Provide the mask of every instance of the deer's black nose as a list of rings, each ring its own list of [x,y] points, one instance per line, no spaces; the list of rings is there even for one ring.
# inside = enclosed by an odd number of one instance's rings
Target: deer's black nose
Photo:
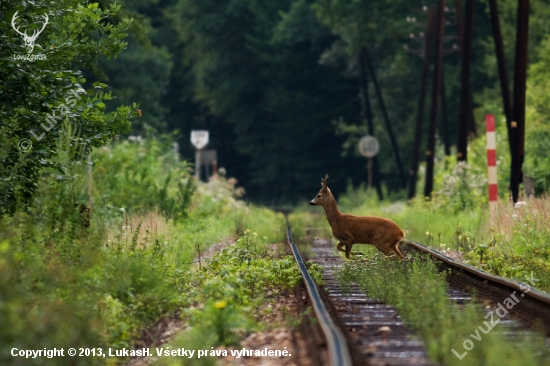
[[[311,202],[310,200],[310,205],[315,205],[312,200]]]

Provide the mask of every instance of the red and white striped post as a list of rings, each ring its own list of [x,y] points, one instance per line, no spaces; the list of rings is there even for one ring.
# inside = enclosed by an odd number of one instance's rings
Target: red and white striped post
[[[496,154],[495,118],[493,114],[487,114],[486,117],[487,156],[488,166],[488,184],[489,206],[492,217],[496,214],[498,207],[498,192],[497,177]]]

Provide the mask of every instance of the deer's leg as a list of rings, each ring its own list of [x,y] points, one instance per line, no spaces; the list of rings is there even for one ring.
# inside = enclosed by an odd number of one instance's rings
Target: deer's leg
[[[351,251],[352,248],[354,244],[359,244],[352,241],[350,242],[345,244],[346,246],[346,258],[349,259],[350,259],[350,254],[357,255],[363,256],[363,253],[355,251]]]
[[[401,252],[398,247],[398,244],[401,242],[399,241],[392,245],[392,249],[401,259],[405,259],[405,257]]]
[[[351,249],[354,243],[353,238],[350,233],[344,232],[346,233],[337,233],[340,235],[336,238],[340,240],[339,244],[337,245],[337,249],[342,252],[345,252],[346,256],[347,259],[351,259],[350,258]],[[345,245],[345,251],[343,248]]]
[[[351,243],[347,244],[346,245],[346,258],[349,259],[350,259],[351,247],[352,249],[353,244]]]
[[[405,259],[404,255],[400,251],[397,246],[403,238],[403,234],[399,235],[400,234],[390,231],[386,235],[379,240],[377,244],[375,244],[376,248],[387,256],[393,255],[394,254],[401,259]]]
[[[405,259],[405,258],[402,253],[401,253],[397,247],[399,241],[397,242],[392,241],[388,242],[384,242],[383,244],[377,245],[376,246],[377,249],[383,253],[388,257],[394,254],[401,258],[401,259]]]
[[[343,252],[346,254],[346,258],[349,259],[349,256],[351,252],[352,244],[342,241],[338,243],[337,248],[338,251]],[[345,245],[345,249],[344,247]]]

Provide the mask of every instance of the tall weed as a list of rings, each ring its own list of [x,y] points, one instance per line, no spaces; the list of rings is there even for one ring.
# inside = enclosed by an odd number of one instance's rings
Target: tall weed
[[[109,208],[115,213],[123,208],[125,212],[143,212],[156,208],[166,217],[176,220],[186,218],[189,213],[193,194],[196,189],[196,183],[190,173],[189,166],[186,161],[179,161],[173,152],[170,140],[147,138],[149,139],[134,138],[119,143],[104,147],[93,154],[94,162],[94,183],[95,191],[94,200],[99,207]]]

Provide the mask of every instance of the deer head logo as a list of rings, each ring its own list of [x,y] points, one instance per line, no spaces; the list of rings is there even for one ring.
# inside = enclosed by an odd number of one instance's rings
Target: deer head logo
[[[12,18],[11,24],[14,30],[23,37],[27,53],[32,53],[34,48],[36,39],[44,29],[48,23],[49,19],[47,14],[43,15],[44,20],[44,24],[40,30],[35,30],[30,37],[26,32],[21,32],[17,26],[16,28],[15,22],[18,17],[18,11],[16,11]]]

